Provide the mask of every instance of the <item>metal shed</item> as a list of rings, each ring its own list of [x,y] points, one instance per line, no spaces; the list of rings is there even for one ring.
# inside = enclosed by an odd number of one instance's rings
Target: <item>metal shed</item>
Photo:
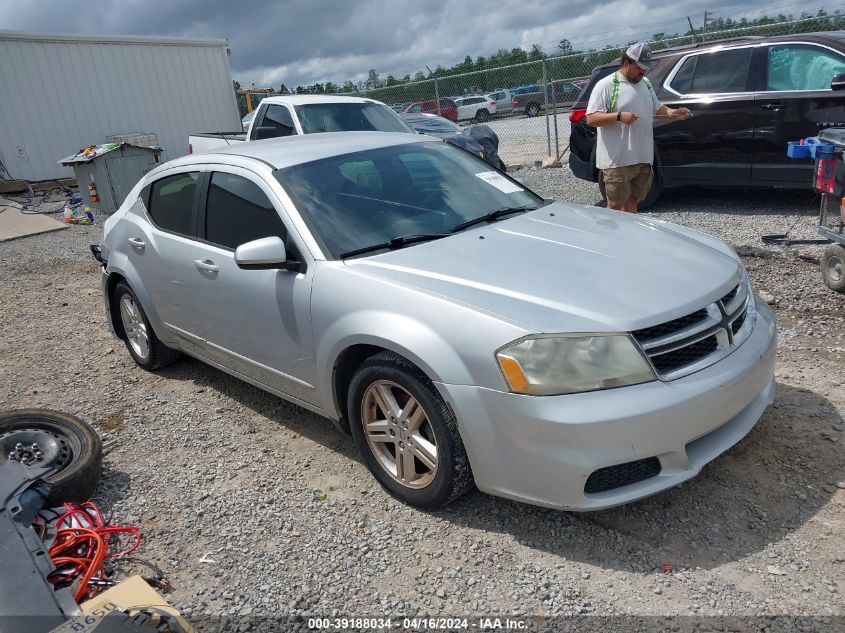
[[[0,179],[45,180],[72,176],[71,168],[56,163],[59,159],[92,144],[104,143],[108,136],[134,130],[154,133],[163,149],[162,160],[166,161],[187,154],[188,134],[205,131],[239,131],[241,127],[228,60],[227,40],[172,39],[141,37],[96,37],[27,34],[0,30],[0,83],[5,97],[0,100]]]
[[[79,184],[80,193],[86,205],[107,213],[113,213],[118,209],[137,182],[147,173],[158,165],[160,151],[156,148],[133,145],[125,143],[120,144],[114,143],[97,148],[97,152],[81,153],[62,159],[61,164],[72,168]],[[94,191],[99,200],[91,199]]]

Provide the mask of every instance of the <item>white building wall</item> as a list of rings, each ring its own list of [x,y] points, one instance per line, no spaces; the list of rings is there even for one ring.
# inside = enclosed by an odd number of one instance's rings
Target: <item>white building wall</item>
[[[195,132],[242,130],[233,87],[225,40],[187,40],[132,37],[89,37],[34,35],[0,31],[0,179],[44,180],[72,176],[72,170],[55,163],[87,145],[103,143],[108,135],[130,132],[155,133],[164,150],[161,160],[165,161],[187,154],[188,135]]]

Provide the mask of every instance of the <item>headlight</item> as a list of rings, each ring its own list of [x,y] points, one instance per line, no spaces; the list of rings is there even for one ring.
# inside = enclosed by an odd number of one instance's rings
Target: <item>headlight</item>
[[[653,369],[629,336],[622,334],[584,334],[572,335],[553,334],[531,336],[508,345],[496,352],[496,358],[510,390],[515,393],[534,395],[557,395],[612,388],[652,381],[656,379]]]

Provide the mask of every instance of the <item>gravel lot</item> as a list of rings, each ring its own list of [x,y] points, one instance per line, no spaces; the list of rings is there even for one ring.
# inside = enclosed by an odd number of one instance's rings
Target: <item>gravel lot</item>
[[[780,326],[776,401],[750,435],[687,484],[630,506],[589,514],[558,512],[518,504],[476,492],[438,513],[417,512],[382,492],[361,463],[350,440],[335,430],[331,423],[189,358],[154,375],[137,368],[121,342],[112,339],[106,326],[99,288],[99,270],[86,248],[101,237],[101,227],[79,227],[0,244],[0,408],[45,407],[68,411],[93,423],[102,434],[107,450],[99,493],[114,504],[116,522],[138,524],[145,539],[138,555],[161,564],[174,584],[168,600],[207,631],[209,618],[222,618],[241,630],[286,630],[307,625],[307,616],[463,615],[480,614],[547,616],[567,614],[753,616],[773,614],[843,616],[845,587],[843,415],[845,411],[845,298],[825,288],[817,266],[818,248],[761,248],[760,234],[785,232],[795,221],[794,235],[813,236],[817,206],[809,192],[726,192],[686,189],[667,193],[649,215],[720,235],[741,252],[755,287],[773,306]],[[599,199],[596,186],[577,180],[566,170],[525,169],[514,174],[544,196],[590,204]],[[673,573],[661,573],[660,563],[672,563]]]

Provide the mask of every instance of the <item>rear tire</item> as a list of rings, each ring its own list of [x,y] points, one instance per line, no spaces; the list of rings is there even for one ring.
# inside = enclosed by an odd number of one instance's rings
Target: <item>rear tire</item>
[[[539,115],[540,111],[540,106],[534,103],[530,103],[526,108],[525,112],[527,117],[535,117]]]
[[[406,359],[391,352],[381,352],[365,360],[353,376],[348,393],[348,415],[353,438],[366,466],[388,493],[409,505],[427,509],[436,509],[462,496],[473,487],[474,482],[468,458],[458,431],[457,421],[452,411],[424,373]]]
[[[825,250],[820,261],[820,265],[822,276],[826,284],[830,289],[840,293],[845,293],[845,246],[838,244],[831,244]]]
[[[181,353],[164,345],[157,337],[135,293],[127,283],[121,281],[116,285],[113,295],[113,306],[122,324],[124,335],[124,341],[131,356],[139,366],[148,371],[153,371],[174,363],[180,358]]]
[[[46,502],[47,507],[60,505],[65,502],[83,502],[91,497],[100,478],[102,465],[102,443],[96,431],[85,422],[71,415],[46,409],[22,409],[0,413],[0,464],[5,463],[11,453],[16,453],[16,460],[49,467],[47,474],[39,476],[54,486]],[[41,458],[35,458],[31,448],[36,443],[41,453]],[[16,450],[18,444],[23,444],[24,448]]]
[[[491,118],[490,114],[486,109],[482,109],[477,112],[475,116],[475,121],[478,123],[482,123],[490,120]]]

